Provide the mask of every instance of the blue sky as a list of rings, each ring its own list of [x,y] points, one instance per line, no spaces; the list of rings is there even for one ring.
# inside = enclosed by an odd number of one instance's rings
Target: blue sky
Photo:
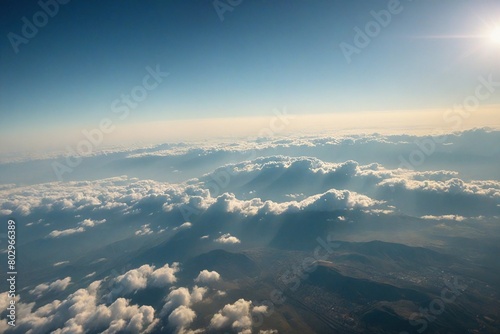
[[[81,128],[97,122],[111,112],[111,102],[141,83],[147,68],[158,66],[170,74],[159,87],[153,90],[125,121],[131,124],[154,121],[223,117],[267,116],[273,108],[285,106],[299,114],[449,108],[475,90],[478,75],[499,74],[500,47],[484,38],[500,20],[500,3],[496,1],[401,1],[400,13],[393,15],[389,24],[348,64],[339,46],[343,42],[353,44],[355,26],[362,28],[373,19],[370,12],[388,9],[388,1],[243,1],[231,11],[226,11],[222,22],[211,1],[120,1],[98,2],[72,1],[59,7],[59,11],[28,43],[19,45],[19,52],[15,53],[8,38],[10,32],[21,34],[23,16],[30,20],[41,7],[35,2],[28,4],[8,0],[2,3],[1,25],[0,130],[4,133],[29,133],[42,129]],[[499,104],[499,94],[495,94],[484,104]],[[424,38],[430,36],[449,36],[445,38]]]

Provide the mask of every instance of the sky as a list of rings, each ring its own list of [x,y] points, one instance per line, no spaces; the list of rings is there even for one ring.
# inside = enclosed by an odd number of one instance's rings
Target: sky
[[[500,0],[105,0],[0,0],[0,227],[0,255],[19,276],[0,281],[0,333],[104,332],[151,333],[273,333],[372,332],[416,331],[424,318],[431,332],[499,332],[500,316],[500,224]],[[457,280],[472,287],[452,301],[442,293],[457,288]],[[18,324],[14,328],[4,320],[16,304]],[[434,323],[419,313],[428,301]]]
[[[474,93],[480,78],[500,78],[500,44],[489,37],[500,22],[500,2],[491,0],[487,1],[445,0],[441,1],[301,1],[247,1],[122,1],[90,2],[73,0],[58,6],[57,12],[51,17],[37,15],[42,9],[38,2],[2,1],[0,56],[0,127],[3,151],[13,150],[24,142],[29,146],[52,138],[52,144],[77,139],[82,129],[96,127],[103,118],[110,117],[129,137],[135,126],[147,130],[146,124],[187,120],[260,117],[272,116],[272,110],[286,107],[289,112],[299,115],[325,114],[329,116],[344,113],[355,115],[368,112],[446,110]],[[148,68],[165,73],[160,82],[125,115],[115,109],[125,106],[121,98],[143,84]],[[384,24],[375,27],[365,45],[355,42],[357,27],[363,32],[374,19],[374,13],[388,12],[391,7],[393,12]],[[34,36],[24,39],[23,26],[35,20],[41,25]],[[500,94],[494,92],[480,104],[489,107],[500,104]],[[346,57],[346,44],[358,49]]]

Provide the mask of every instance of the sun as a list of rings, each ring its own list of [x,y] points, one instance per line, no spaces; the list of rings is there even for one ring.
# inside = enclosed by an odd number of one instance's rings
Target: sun
[[[492,42],[496,44],[500,44],[500,26],[497,26],[491,31],[489,36],[491,41]]]

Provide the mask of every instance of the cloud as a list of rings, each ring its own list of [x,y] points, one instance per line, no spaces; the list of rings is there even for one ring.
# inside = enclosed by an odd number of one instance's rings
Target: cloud
[[[153,232],[150,227],[150,224],[143,224],[140,229],[136,231],[135,230],[135,235],[142,236],[152,234]]]
[[[171,267],[167,264],[162,267],[157,269],[153,271],[150,278],[150,282],[151,286],[156,287],[164,287],[177,281],[175,274],[180,270],[178,262],[174,262]]]
[[[187,229],[192,227],[192,223],[188,222],[186,222],[177,227],[173,228],[174,231],[178,230]]]
[[[458,173],[450,170],[416,171],[405,169],[388,169],[377,163],[362,165],[352,160],[341,163],[324,162],[316,158],[272,156],[224,166],[201,178],[202,184],[209,188],[215,188],[214,181],[224,180],[223,189],[227,192],[206,203],[212,207],[227,212],[236,212],[245,215],[252,215],[269,213],[278,214],[300,210],[331,210],[374,207],[379,206],[373,210],[390,210],[383,204],[392,205],[398,211],[411,215],[439,215],[450,214],[469,215],[486,214],[490,216],[498,215],[500,200],[500,181],[488,180],[477,180],[465,181],[457,177]],[[300,201],[288,201],[291,193],[302,193],[304,199]],[[250,194],[255,198],[242,200]],[[452,204],[459,200],[461,205]]]
[[[146,288],[149,286],[154,287],[165,287],[177,281],[175,274],[180,270],[178,262],[174,262],[172,265],[166,264],[162,268],[155,269],[155,266],[143,265],[141,267],[127,271],[126,273],[115,278],[113,282],[113,289],[107,298],[114,298],[119,295],[123,296]]]
[[[181,287],[173,290],[168,294],[166,298],[166,302],[162,308],[161,315],[164,316],[168,314],[172,310],[178,307],[183,305],[188,307],[203,300],[204,295],[208,290],[207,288],[203,287],[194,286],[191,292],[189,292],[189,289],[185,287]]]
[[[168,324],[176,328],[174,333],[185,333],[187,327],[189,327],[196,317],[196,313],[190,308],[184,305],[181,305],[172,311],[172,312],[168,317]]]
[[[210,326],[212,329],[221,330],[233,329],[241,333],[251,333],[252,323],[252,313],[267,313],[267,306],[259,306],[253,307],[252,302],[244,299],[238,299],[235,303],[226,305],[214,315],[210,321]]]
[[[420,219],[433,220],[445,220],[458,221],[462,221],[466,219],[465,217],[457,215],[446,215],[436,216],[430,215],[426,215],[419,218],[422,218]]]
[[[219,238],[218,238],[214,240],[215,242],[223,244],[238,244],[242,242],[237,238],[233,236],[232,237],[229,233],[221,235]]]
[[[106,219],[98,220],[86,219],[78,224],[82,225],[80,226],[89,227],[94,227],[96,225],[102,224],[106,222]]]
[[[220,275],[218,272],[214,271],[202,270],[194,281],[197,283],[208,283],[215,282],[219,280],[220,280]]]
[[[221,297],[226,296],[227,292],[226,291],[218,290],[217,289],[216,295]]]
[[[63,230],[55,230],[51,232],[46,236],[49,238],[57,238],[66,236],[78,233],[81,233],[85,231],[86,230],[82,227],[77,227],[79,228],[74,228]]]
[[[84,209],[92,212],[111,211],[124,215],[131,213],[151,213],[161,209],[165,212],[174,214],[180,212],[188,215],[193,212],[202,213],[208,210],[216,210],[248,216],[263,214],[279,214],[303,211],[329,211],[351,209],[363,209],[393,211],[415,216],[452,214],[466,216],[480,215],[493,216],[498,215],[500,200],[500,181],[477,180],[465,181],[459,178],[456,172],[448,170],[426,171],[415,171],[403,169],[388,169],[377,163],[364,164],[351,160],[340,163],[325,162],[317,158],[302,157],[269,156],[221,167],[201,178],[178,184],[121,177],[92,181],[41,184],[36,186],[2,189],[0,193],[5,200],[0,206],[0,210],[10,210],[14,213],[25,214],[73,210],[75,214]],[[75,227],[64,230],[56,229],[48,237],[60,237],[82,232],[105,221],[88,218]],[[148,224],[144,224],[136,235],[146,235],[154,232]],[[292,199],[287,194],[302,194]],[[452,205],[458,200],[462,205]],[[176,229],[190,227],[186,224]]]
[[[67,277],[63,279],[59,279],[51,283],[44,283],[37,285],[34,289],[29,291],[29,292],[37,298],[38,298],[45,294],[53,292],[59,292],[63,291],[68,287],[71,282],[71,277]]]
[[[57,262],[53,264],[54,267],[59,266],[66,264],[70,263],[68,262],[70,261],[59,261],[61,262]]]
[[[6,209],[1,209],[0,211],[0,215],[3,215],[8,216],[12,214],[13,212],[12,210]]]
[[[124,274],[117,277],[115,281],[119,286],[119,287],[123,288],[122,293],[123,295],[143,289],[147,288],[148,279],[152,274],[154,270],[154,267],[149,265],[144,265],[138,268],[130,270]]]
[[[54,182],[14,188],[0,189],[0,195],[4,200],[0,206],[0,210],[10,210],[14,213],[24,216],[37,212],[45,213],[59,211],[67,211],[71,210],[78,212],[87,209],[97,212],[101,210],[123,212],[131,210],[145,202],[156,203],[161,209],[161,205],[170,199],[174,199],[182,195],[185,185],[172,185],[168,183],[149,180],[141,180],[121,176],[94,181]],[[81,224],[89,225],[103,222],[102,220],[82,221]]]
[[[310,211],[331,211],[355,208],[365,208],[377,205],[383,203],[380,201],[374,200],[367,196],[346,190],[341,190],[331,189],[324,193],[312,196],[309,197],[301,201],[296,204],[293,202],[288,203],[287,211],[303,210]]]
[[[50,238],[57,238],[67,236],[78,233],[86,232],[86,228],[91,228],[95,226],[96,225],[106,222],[106,219],[99,220],[85,219],[85,220],[77,224],[80,226],[78,227],[62,230],[55,230],[48,234],[47,237]]]
[[[0,195],[4,200],[0,205],[0,210],[9,210],[15,215],[33,215],[29,219],[33,221],[50,213],[57,218],[57,212],[82,217],[76,226],[58,226],[53,221],[51,226],[57,226],[44,231],[41,224],[32,228],[38,228],[50,239],[80,234],[105,222],[104,217],[117,217],[116,221],[128,219],[127,215],[135,213],[144,223],[136,232],[137,237],[163,231],[155,227],[157,215],[166,215],[171,228],[181,229],[188,228],[189,217],[180,218],[179,213],[194,212],[201,215],[208,211],[236,214],[243,216],[272,215],[318,211],[355,210],[384,214],[396,213],[418,217],[451,215],[469,217],[481,215],[491,217],[500,215],[500,181],[490,180],[476,180],[451,170],[418,171],[386,167],[372,161],[378,161],[376,148],[380,145],[393,148],[412,144],[413,136],[386,136],[372,135],[367,136],[325,137],[305,137],[274,140],[266,143],[256,142],[251,145],[281,148],[277,152],[295,156],[275,155],[275,151],[268,151],[265,157],[256,157],[252,160],[225,165],[199,178],[176,184],[151,180],[140,180],[123,176],[93,181],[57,182],[21,187],[12,186],[0,188]],[[318,154],[324,147],[363,147],[374,155],[360,161],[351,160],[352,156],[341,155],[334,158],[345,162],[329,162],[330,156]],[[222,145],[205,150],[199,147],[168,146],[168,149],[180,149],[193,153],[210,155],[222,151],[232,153],[248,149],[243,142],[235,146]],[[497,137],[500,132],[478,131],[449,136],[449,141],[469,147],[466,154],[472,154],[474,150],[464,138]],[[207,229],[202,232],[214,239],[213,231]],[[291,148],[300,148],[300,152],[311,156],[296,154]],[[453,149],[453,145],[447,145],[447,150]],[[190,229],[198,230],[195,223]],[[286,196],[290,194],[300,194],[300,196]],[[156,215],[149,218],[148,214]]]
[[[96,273],[97,272],[93,272],[91,273],[90,273],[85,276],[84,277],[84,278],[88,278],[93,277]]]
[[[383,204],[385,202],[372,199],[370,197],[347,190],[340,190],[332,189],[320,194],[310,196],[300,201],[288,201],[284,202],[264,201],[258,198],[247,200],[238,200],[234,194],[226,193],[218,197],[215,202],[211,207],[224,212],[239,213],[245,216],[251,216],[259,214],[270,214],[279,215],[285,213],[304,211],[332,211],[349,209],[366,208]]]
[[[18,317],[15,332],[38,334],[51,332],[55,334],[96,332],[103,333],[148,333],[154,330],[159,321],[155,316],[155,311],[153,307],[148,305],[134,305],[128,300],[121,297],[109,300],[109,295],[102,293],[107,289],[102,285],[102,281],[94,281],[88,287],[79,289],[61,301],[56,300],[35,309],[35,303],[23,303],[16,295],[16,304]],[[154,266],[145,265],[130,271],[112,280],[130,292],[149,286],[163,286],[176,281],[174,274],[179,270],[178,264],[174,263],[170,267],[168,264],[155,270]],[[194,286],[187,300],[177,305],[169,321],[178,328],[177,332],[182,333],[181,329],[191,323],[195,315],[189,311],[189,305],[201,301],[207,289]],[[71,277],[49,283],[41,284],[29,292],[38,297],[45,293],[65,290],[71,282]],[[0,306],[7,306],[7,292],[0,294]],[[0,329],[8,328],[3,320],[0,324]],[[174,301],[176,294],[171,292]],[[90,278],[94,273],[85,276]],[[178,309],[182,305],[187,306]]]

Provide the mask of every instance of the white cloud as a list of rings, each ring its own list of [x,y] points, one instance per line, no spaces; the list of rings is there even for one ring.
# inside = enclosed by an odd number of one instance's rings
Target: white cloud
[[[149,265],[148,265],[144,265],[138,268],[130,270],[124,274],[119,276],[114,281],[122,288],[121,293],[125,295],[131,292],[134,292],[138,290],[144,289],[147,287],[148,279],[152,274],[155,268]]]
[[[221,297],[226,296],[227,293],[225,291],[219,290],[216,292],[216,295]]]
[[[419,218],[422,218],[420,219],[433,220],[443,220],[462,221],[466,219],[466,218],[462,216],[458,215],[444,215],[436,216],[430,215],[426,215]]]
[[[168,324],[176,328],[174,333],[184,333],[188,327],[189,327],[196,317],[196,313],[192,309],[185,305],[181,305],[172,311],[172,312],[168,317]]]
[[[55,238],[62,237],[74,234],[79,233],[85,232],[87,229],[106,222],[106,219],[98,220],[86,219],[78,223],[78,227],[68,229],[64,230],[55,230],[50,233],[46,236],[50,238]]]
[[[187,229],[192,227],[192,223],[188,222],[186,222],[177,227],[173,228],[174,231],[178,230]]]
[[[188,307],[203,300],[204,295],[208,290],[207,288],[203,287],[194,286],[191,292],[189,292],[189,289],[185,287],[181,287],[173,290],[168,294],[166,298],[166,302],[162,308],[161,315],[164,316],[168,314],[172,310],[178,307],[183,305]]]
[[[197,283],[209,283],[214,282],[220,280],[220,275],[218,272],[214,271],[202,270],[194,281]]]
[[[62,262],[57,262],[53,264],[54,267],[59,266],[66,264],[70,263],[68,262],[70,261],[60,261]]]
[[[135,235],[142,236],[152,234],[153,232],[150,227],[150,224],[143,224],[140,229],[135,232]]]
[[[421,182],[433,181],[438,182],[446,182],[453,178],[459,179],[455,171],[443,171],[421,172],[399,169],[385,169],[377,163],[362,165],[353,160],[366,160],[373,152],[377,152],[377,161],[390,165],[398,161],[398,155],[407,156],[417,148],[416,140],[428,140],[429,136],[421,137],[406,135],[374,135],[303,136],[265,140],[243,141],[229,144],[225,143],[201,143],[190,145],[171,145],[165,150],[165,145],[150,148],[135,155],[128,156],[129,159],[141,159],[150,156],[204,156],[209,161],[212,154],[233,154],[237,152],[257,152],[257,156],[273,148],[277,154],[284,153],[289,154],[290,150],[303,157],[292,158],[283,156],[259,157],[253,160],[224,166],[200,179],[201,184],[173,184],[148,180],[140,180],[123,176],[96,181],[56,182],[18,188],[14,184],[2,186],[0,190],[0,197],[4,200],[0,206],[0,212],[24,215],[28,215],[37,209],[44,212],[73,210],[78,211],[85,209],[130,212],[137,209],[143,201],[160,201],[165,211],[170,212],[176,207],[186,205],[198,210],[205,210],[216,201],[206,189],[217,173],[224,173],[230,176],[231,183],[243,184],[259,175],[263,177],[285,171],[292,180],[296,175],[303,176],[303,180],[318,180],[326,177],[337,180],[350,180],[348,190],[368,195],[360,185],[376,189],[382,186],[388,187],[398,179]],[[436,145],[436,157],[444,152],[453,157],[453,161],[468,161],[476,157],[491,156],[493,145],[484,143],[497,143],[500,132],[481,129],[477,129],[448,135],[447,146]],[[421,189],[426,191],[433,190],[458,193],[499,199],[500,181],[464,181],[463,186],[456,182],[451,182],[447,185],[429,183],[430,186],[407,183],[407,190]],[[332,156],[333,152],[340,152],[339,156],[346,156],[349,160],[343,163],[331,163],[303,156]],[[299,189],[290,189],[281,195],[305,193]],[[493,156],[492,168],[485,169],[495,170],[498,160]],[[471,162],[478,164],[483,162],[479,159]],[[375,200],[385,200],[385,198],[375,198],[371,197]],[[393,180],[388,183],[381,183],[389,179]],[[428,160],[435,160],[433,156],[429,156]],[[339,190],[335,184],[331,187]]]
[[[31,214],[33,210],[39,210],[46,212],[71,209],[76,212],[85,209],[91,209],[95,211],[104,210],[110,210],[121,211],[132,208],[142,201],[152,201],[159,200],[163,202],[182,196],[185,185],[172,185],[168,183],[149,180],[139,180],[122,176],[94,181],[77,181],[61,183],[56,182],[13,188],[0,189],[0,195],[4,200],[0,206],[0,210],[10,210],[24,216]]]
[[[114,287],[108,297],[109,298],[114,298],[118,295],[123,296],[133,292],[147,288],[148,286],[155,287],[165,287],[177,281],[175,274],[180,270],[178,262],[174,262],[172,265],[166,264],[161,268],[155,269],[156,266],[144,265],[136,269],[129,270],[124,274],[119,276],[114,279]]]
[[[28,292],[38,298],[47,293],[55,292],[59,292],[63,291],[68,287],[71,282],[71,277],[67,277],[63,279],[59,279],[51,283],[43,283],[38,285],[33,289]]]
[[[218,238],[214,240],[215,242],[223,244],[238,244],[242,242],[237,238],[233,236],[232,237],[229,233],[221,235],[219,238]]]
[[[94,261],[90,263],[93,264],[94,264],[102,262],[107,261],[107,258],[103,258],[105,257],[97,259]]]
[[[83,278],[88,278],[93,277],[96,273],[97,272],[93,272],[88,274]]]
[[[106,219],[98,220],[86,219],[79,223],[79,225],[86,227],[95,227],[93,226],[98,225],[106,222]]]
[[[178,262],[174,262],[171,267],[169,264],[164,265],[164,266],[153,271],[150,278],[151,284],[154,287],[164,287],[177,281],[175,274],[180,270]]]
[[[23,303],[16,296],[17,316],[17,331],[34,334],[39,334],[52,332],[56,334],[69,333],[82,333],[89,332],[112,333],[124,332],[131,333],[150,333],[158,323],[153,307],[146,305],[132,305],[128,299],[120,298],[110,300],[105,298],[110,296],[103,294],[102,281],[95,281],[86,288],[82,288],[71,294],[64,301],[56,300],[35,309],[35,303]],[[166,265],[156,270],[151,266],[146,265],[130,271],[115,279],[117,284],[121,284],[130,291],[141,288],[147,285],[158,286],[175,281],[173,274],[178,271],[178,264],[174,262],[173,266]],[[71,277],[49,283],[39,285],[29,292],[35,296],[39,296],[50,291],[63,291],[71,282]],[[177,326],[190,325],[191,313],[186,309],[180,309],[169,319]],[[201,300],[207,288],[194,287],[186,306]],[[0,294],[0,305],[3,310],[7,305],[7,292]],[[0,324],[0,329],[6,329],[7,324],[3,320]],[[94,272],[85,277],[93,277]],[[109,300],[106,304],[100,300]]]
[[[263,313],[263,314],[267,313],[268,309],[268,307],[264,305],[259,305],[261,306],[254,306],[252,310],[252,312],[257,313]]]
[[[82,227],[77,227],[79,228],[74,228],[63,230],[55,230],[51,232],[46,236],[49,238],[55,238],[62,237],[78,233],[81,233],[85,231],[86,230]]]
[[[226,305],[213,316],[210,322],[210,328],[220,331],[230,329],[238,331],[240,333],[251,333],[252,323],[252,313],[263,313],[267,312],[267,306],[261,306],[253,307],[252,302],[244,299],[238,299],[235,303]]]

